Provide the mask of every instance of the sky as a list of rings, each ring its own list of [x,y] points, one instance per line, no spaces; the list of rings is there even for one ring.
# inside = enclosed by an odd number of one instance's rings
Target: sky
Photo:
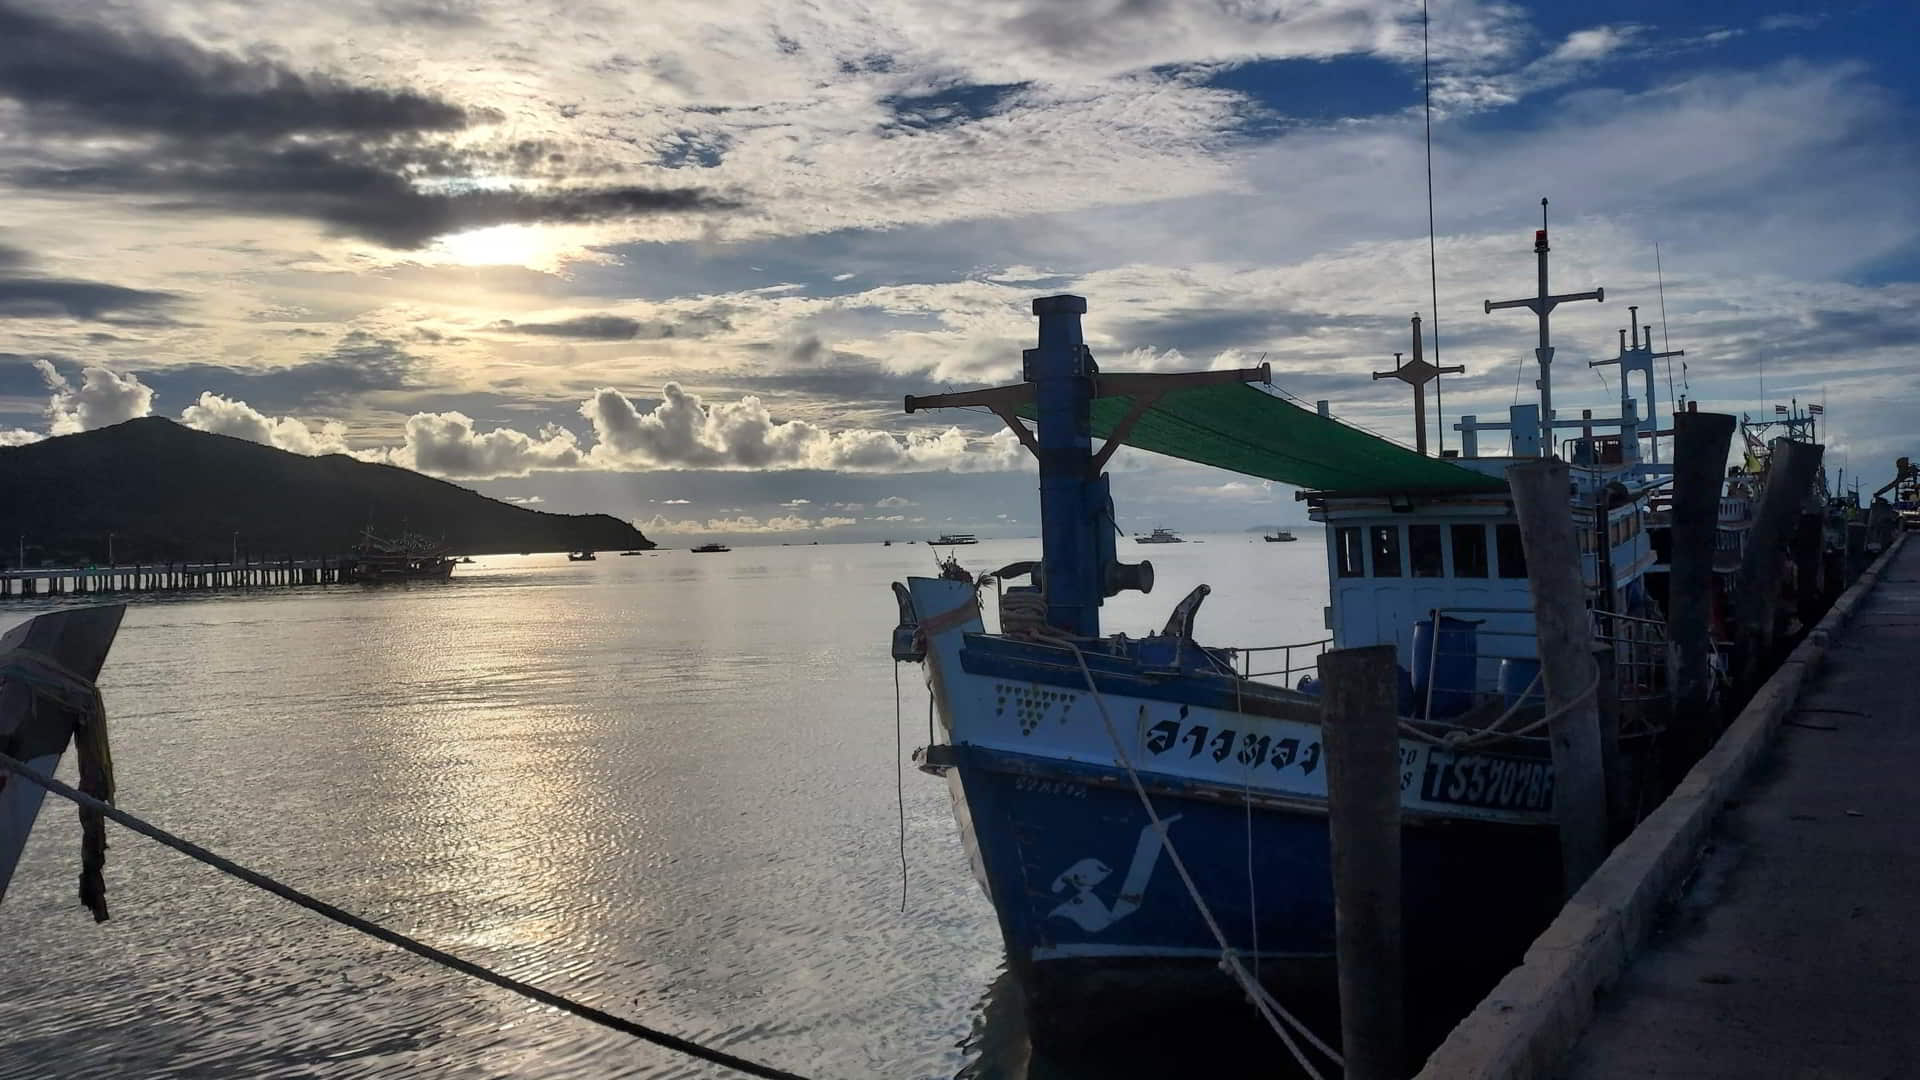
[[[1769,414],[1777,401],[1824,402],[1829,462],[1876,488],[1914,443],[1920,307],[1920,9],[1908,1],[1537,4],[1434,0],[1423,68],[1421,5],[1400,0],[930,0],[555,2],[532,0],[0,0],[0,444],[15,444],[152,415],[302,453],[353,452],[545,510],[616,513],[667,545],[1038,533],[1034,469],[1011,434],[973,412],[902,414],[902,396],[1010,382],[1033,339],[1032,298],[1067,291],[1088,297],[1087,338],[1104,370],[1179,371],[1271,363],[1278,390],[1410,443],[1413,407],[1404,385],[1370,378],[1410,348],[1409,316],[1420,312],[1447,365],[1440,412],[1497,419],[1531,387],[1532,318],[1481,303],[1531,294],[1540,198],[1550,198],[1556,293],[1605,287],[1606,303],[1565,305],[1555,314],[1556,406],[1614,412],[1618,389],[1606,367],[1632,303],[1679,360],[1657,389],[1719,411]],[[1291,488],[1123,450],[1111,466],[1122,527],[1225,531],[1305,520]],[[1436,309],[1430,291],[1423,89],[1430,69]]]

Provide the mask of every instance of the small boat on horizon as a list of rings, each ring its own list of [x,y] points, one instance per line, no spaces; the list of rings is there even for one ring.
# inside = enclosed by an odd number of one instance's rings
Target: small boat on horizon
[[[695,547],[689,550],[693,553],[723,553],[728,552],[732,549],[726,545],[718,543],[710,543]]]
[[[1155,528],[1151,534],[1134,538],[1137,543],[1148,544],[1183,543],[1188,542],[1171,529],[1163,528]]]
[[[978,544],[978,539],[974,534],[966,533],[946,533],[928,543],[932,545],[941,546],[956,546]]]
[[[1267,542],[1293,542],[1298,539],[1294,534],[1287,530],[1283,529],[1277,529],[1273,534],[1263,534],[1263,539]]]
[[[568,552],[567,557],[570,562],[587,561],[596,561],[597,557],[596,553],[591,551],[582,551],[580,552]]]
[[[646,552],[637,550],[629,550],[618,553],[622,556],[634,556],[647,554]]]

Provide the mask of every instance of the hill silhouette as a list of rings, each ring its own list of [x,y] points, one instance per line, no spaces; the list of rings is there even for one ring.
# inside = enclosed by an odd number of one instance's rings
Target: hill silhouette
[[[344,455],[305,456],[227,436],[196,431],[163,418],[149,417],[91,431],[0,450],[0,562],[16,562],[16,538],[24,536],[29,565],[45,559],[63,563],[105,563],[110,531],[116,562],[227,559],[237,538],[241,551],[257,559],[340,555],[348,550],[369,524],[381,535],[399,534],[403,528],[443,541],[450,551],[480,554],[654,547],[637,528],[610,515],[560,515],[510,505],[447,482],[394,466],[364,462]]]

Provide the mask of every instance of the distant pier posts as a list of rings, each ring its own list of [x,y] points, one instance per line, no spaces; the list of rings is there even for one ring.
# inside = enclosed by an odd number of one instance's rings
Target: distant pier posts
[[[1845,554],[1845,578],[1848,585],[1852,584],[1864,571],[1869,562],[1868,551],[1868,523],[1864,521],[1849,521],[1846,525]]]
[[[1339,1002],[1342,1021],[1342,1052],[1347,1080],[1396,1080],[1405,1075],[1400,826],[1400,771],[1394,646],[1383,645],[1330,651],[1318,657],[1322,688],[1322,741],[1327,757],[1328,804],[1335,906]]]
[[[1686,760],[1692,760],[1714,735],[1706,711],[1713,689],[1711,622],[1713,571],[1719,510],[1735,418],[1727,414],[1686,411],[1674,415],[1674,476],[1671,506],[1671,543],[1668,627],[1674,694],[1674,721]]]
[[[1766,481],[1735,582],[1732,605],[1741,645],[1742,686],[1756,686],[1772,660],[1781,587],[1782,555],[1799,515],[1806,504],[1823,452],[1822,445],[1777,439],[1772,442]]]
[[[1568,464],[1556,458],[1541,458],[1508,467],[1507,472],[1525,553],[1537,639],[1550,719],[1548,727],[1554,772],[1554,811],[1559,827],[1565,892],[1570,896],[1603,861],[1608,850],[1607,799],[1598,700],[1599,680],[1576,533],[1569,510],[1571,486]]]

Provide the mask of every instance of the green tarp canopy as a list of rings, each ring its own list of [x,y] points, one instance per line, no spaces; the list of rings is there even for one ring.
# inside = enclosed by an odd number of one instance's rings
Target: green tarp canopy
[[[1297,406],[1244,382],[1167,390],[1120,440],[1127,446],[1317,491],[1386,494],[1432,494],[1506,490],[1505,482],[1414,451]],[[1095,435],[1108,438],[1133,408],[1133,397],[1120,395],[1094,399],[1091,424]],[[1015,410],[1030,420],[1035,415],[1031,403]]]

